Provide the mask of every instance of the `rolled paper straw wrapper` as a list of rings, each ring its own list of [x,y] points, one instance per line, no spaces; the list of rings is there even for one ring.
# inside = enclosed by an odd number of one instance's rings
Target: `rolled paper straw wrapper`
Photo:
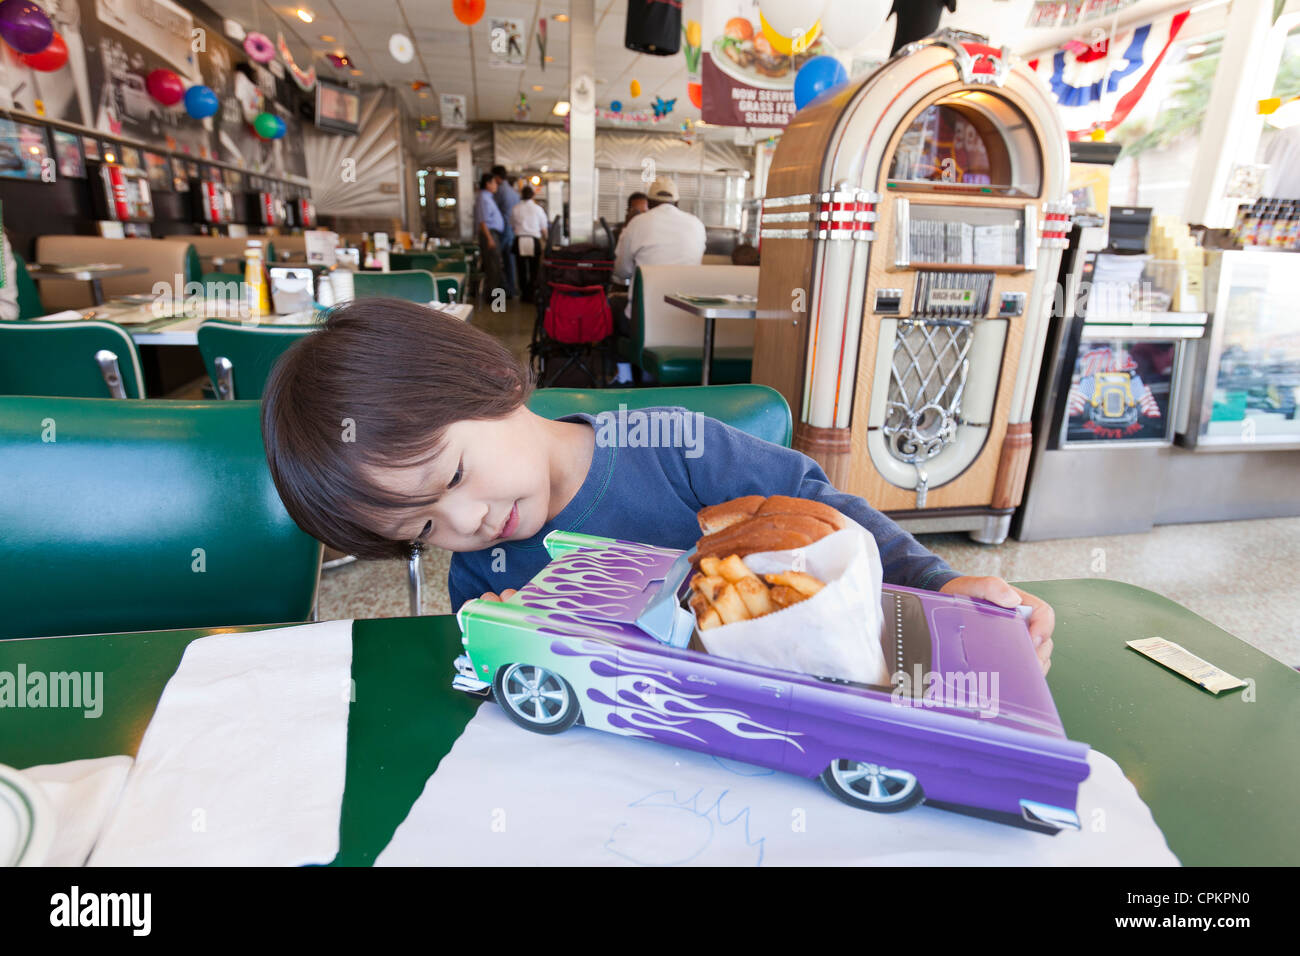
[[[353,276],[352,272],[345,269],[338,269],[330,274],[330,280],[333,287],[335,303],[340,304],[352,301],[355,297]]]

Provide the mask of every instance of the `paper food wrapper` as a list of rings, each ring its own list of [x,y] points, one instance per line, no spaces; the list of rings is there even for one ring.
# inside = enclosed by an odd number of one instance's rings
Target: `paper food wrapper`
[[[801,549],[752,553],[742,560],[757,575],[800,569],[827,583],[816,595],[786,608],[758,618],[699,631],[699,638],[709,654],[757,665],[812,675],[888,686],[889,673],[880,641],[883,624],[881,597],[883,572],[875,540],[864,528],[846,519],[849,526]]]

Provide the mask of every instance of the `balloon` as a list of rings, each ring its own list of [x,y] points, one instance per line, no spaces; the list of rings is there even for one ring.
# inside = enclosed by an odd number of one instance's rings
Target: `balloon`
[[[276,114],[274,117],[276,128],[272,139],[279,139],[285,137],[287,130],[287,125],[283,119]]]
[[[46,49],[52,41],[55,31],[49,18],[39,6],[30,0],[4,0],[0,5],[0,37],[18,52],[24,54],[36,54]]]
[[[639,97],[641,94],[641,85],[638,80],[633,79],[629,85],[630,94],[634,99]]]
[[[774,52],[788,56],[796,52],[802,52],[810,47],[816,41],[822,30],[820,21],[815,22],[806,30],[801,35],[797,43],[793,37],[780,34],[771,25],[760,13],[761,33],[762,38],[768,41]]]
[[[256,133],[260,138],[268,140],[278,138],[277,134],[284,135],[280,132],[284,127],[283,121],[273,114],[268,112],[261,112],[254,119],[253,126]]]
[[[485,11],[485,0],[453,0],[452,5],[454,15],[463,24],[471,26],[481,19]]]
[[[186,111],[192,118],[202,119],[212,116],[217,112],[219,105],[218,98],[212,89],[204,85],[199,84],[191,87],[184,93],[184,102]]]
[[[834,57],[822,55],[810,59],[801,67],[796,75],[794,87],[794,96],[796,109],[801,109],[824,92],[846,82],[849,77],[843,65]]]
[[[859,44],[883,25],[890,12],[891,0],[830,0],[821,18],[822,31],[827,40],[838,48],[847,49]]]
[[[185,91],[184,85],[180,77],[173,71],[166,69],[156,69],[149,73],[146,79],[146,88],[151,96],[164,106],[173,106],[183,98]]]
[[[37,71],[48,72],[57,71],[66,64],[68,57],[68,52],[65,41],[59,33],[55,32],[49,45],[42,51],[32,54],[23,54],[19,56],[19,61]]]
[[[269,63],[275,56],[275,48],[267,36],[259,32],[253,32],[246,35],[243,45],[245,53],[255,62],[259,64]]]
[[[414,47],[410,38],[399,33],[391,36],[389,42],[389,51],[394,60],[400,63],[410,63],[414,57]]]
[[[688,95],[691,102],[697,109],[702,109],[702,84],[699,82],[688,82],[687,87]]]
[[[610,111],[616,113],[621,112],[623,107],[621,101],[613,100],[610,104]]]
[[[788,44],[790,38],[800,35],[806,38],[806,43],[810,43],[815,37],[814,29],[826,5],[826,0],[760,0],[760,17],[765,34],[769,29]],[[782,52],[775,42],[773,47]],[[773,39],[769,32],[769,41]]]

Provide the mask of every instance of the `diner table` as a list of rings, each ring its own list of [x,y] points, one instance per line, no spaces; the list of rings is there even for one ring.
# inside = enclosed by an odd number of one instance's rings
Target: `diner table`
[[[145,274],[150,270],[143,266],[128,267],[116,264],[89,264],[76,266],[55,264],[29,264],[28,269],[29,277],[37,281],[65,280],[90,282],[94,304],[98,306],[104,303],[101,279]]]
[[[714,324],[717,319],[755,319],[757,315],[757,300],[755,296],[735,294],[707,295],[672,294],[664,296],[666,303],[705,319],[701,373],[701,386],[710,385],[714,348]]]
[[[1067,734],[1114,759],[1150,809],[1169,846],[1184,865],[1300,865],[1300,842],[1294,822],[1294,796],[1300,789],[1300,674],[1164,597],[1138,587],[1110,580],[1078,579],[1019,583],[1054,606],[1057,618],[1048,683]],[[331,865],[372,865],[482,701],[452,689],[453,660],[463,651],[454,615],[354,621],[352,674],[357,690],[350,703],[338,853]],[[190,642],[211,634],[258,630],[247,626],[0,641],[0,671],[103,671],[105,707],[99,719],[88,720],[75,708],[34,708],[0,711],[0,763],[17,768],[122,754],[135,755],[164,688]],[[1125,640],[1160,635],[1251,683],[1249,688],[1215,696],[1125,647]],[[1105,827],[1105,819],[1084,819],[1083,827]]]

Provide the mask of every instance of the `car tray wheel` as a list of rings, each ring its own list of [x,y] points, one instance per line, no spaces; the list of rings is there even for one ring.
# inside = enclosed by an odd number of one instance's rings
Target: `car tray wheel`
[[[573,687],[560,675],[538,665],[515,663],[499,667],[493,685],[495,698],[508,718],[523,728],[542,734],[556,734],[568,729],[577,721],[580,714],[580,705]]]
[[[924,796],[920,783],[914,775],[905,770],[890,768],[872,762],[842,759],[832,762],[821,775],[820,780],[830,793],[845,803],[857,808],[878,812],[899,812],[909,809],[922,801]]]

